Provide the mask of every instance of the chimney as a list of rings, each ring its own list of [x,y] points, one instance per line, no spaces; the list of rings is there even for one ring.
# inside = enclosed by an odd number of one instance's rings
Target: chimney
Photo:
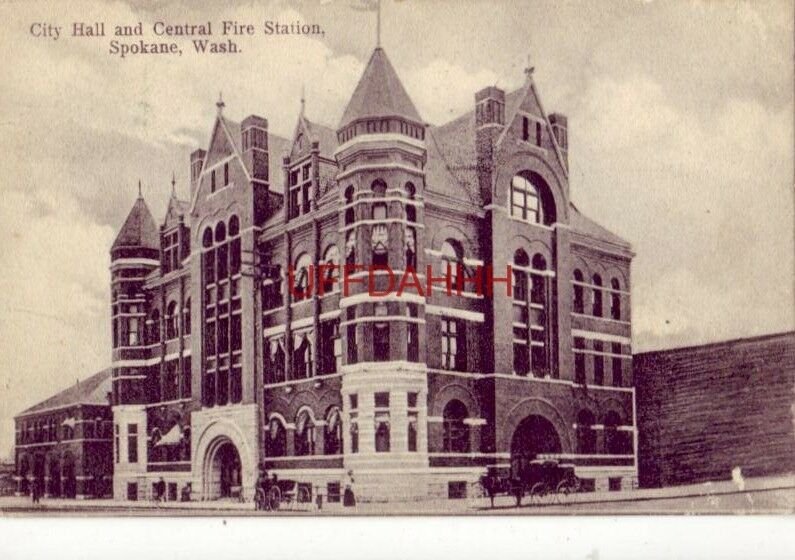
[[[561,150],[566,167],[568,168],[568,146],[567,123],[567,118],[565,115],[558,113],[554,113],[548,116],[557,143]]]
[[[502,130],[505,124],[505,91],[496,87],[487,87],[475,93],[476,111],[476,149],[478,178],[481,196],[485,205],[491,204],[492,185],[494,170],[494,160],[493,153],[495,140]]]
[[[250,115],[243,120],[241,124],[242,144],[242,156],[245,162],[247,168],[251,170],[252,178],[259,181],[268,182],[269,178],[268,128],[268,122],[265,118],[254,115]]]
[[[193,195],[198,185],[199,178],[206,156],[206,150],[198,149],[191,153],[190,158],[191,195]]]

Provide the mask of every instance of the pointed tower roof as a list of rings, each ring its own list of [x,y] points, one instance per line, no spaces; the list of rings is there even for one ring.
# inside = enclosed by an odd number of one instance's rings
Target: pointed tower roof
[[[116,238],[111,248],[112,253],[118,249],[125,248],[141,248],[159,250],[159,238],[158,229],[151,213],[142,195],[139,195],[134,204]]]
[[[352,96],[344,112],[339,127],[340,129],[359,119],[393,116],[402,117],[421,124],[422,120],[382,47],[377,47],[374,51]]]

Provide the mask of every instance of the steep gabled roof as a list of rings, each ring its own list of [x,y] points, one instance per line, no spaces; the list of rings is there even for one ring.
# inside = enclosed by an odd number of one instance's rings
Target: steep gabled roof
[[[107,368],[83,380],[79,381],[74,385],[39,403],[19,413],[20,416],[46,410],[81,404],[109,405],[107,394],[112,391],[111,368]]]
[[[304,119],[310,134],[310,137],[319,141],[320,145],[320,153],[326,157],[333,159],[334,152],[338,146],[337,134],[335,130],[328,126],[311,121],[305,118]]]
[[[371,56],[360,80],[343,114],[339,127],[342,128],[359,119],[390,116],[401,117],[421,124],[422,119],[400,80],[382,47],[377,47]]]
[[[572,202],[569,206],[570,209],[569,218],[572,230],[585,235],[614,244],[620,245],[628,249],[630,248],[629,242],[600,225],[580,212]]]
[[[157,226],[147,205],[142,196],[139,195],[118,234],[111,248],[111,251],[124,247],[138,247],[159,250],[159,238]]]

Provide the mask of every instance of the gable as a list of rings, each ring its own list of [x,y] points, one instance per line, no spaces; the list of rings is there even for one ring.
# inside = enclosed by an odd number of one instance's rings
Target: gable
[[[227,134],[219,120],[217,120],[211,141],[205,161],[205,169],[208,169],[217,163],[234,154],[234,149]]]

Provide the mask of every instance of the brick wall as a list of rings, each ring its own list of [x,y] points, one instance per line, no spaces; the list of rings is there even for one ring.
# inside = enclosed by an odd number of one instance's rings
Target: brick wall
[[[731,469],[739,466],[746,477],[795,472],[795,430],[793,424],[793,389],[795,385],[795,332],[775,335],[688,348],[637,354],[634,359],[639,431],[639,471],[641,486],[663,486],[731,478]]]

